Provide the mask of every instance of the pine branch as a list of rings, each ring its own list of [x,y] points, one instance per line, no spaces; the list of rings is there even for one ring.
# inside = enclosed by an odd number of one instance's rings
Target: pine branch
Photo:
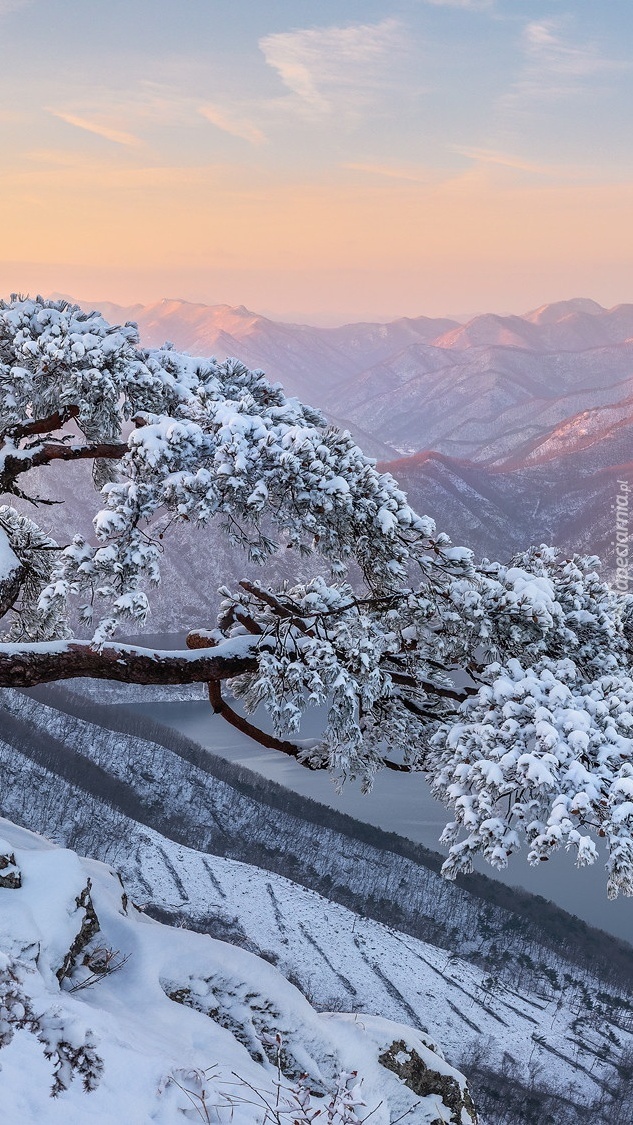
[[[241,638],[238,645],[235,640],[213,648],[195,651],[156,650],[108,642],[97,647],[90,642],[75,640],[17,644],[0,643],[0,687],[30,687],[43,683],[80,677],[113,680],[136,684],[191,684],[231,678],[257,669],[256,639]]]
[[[300,747],[290,741],[282,740],[262,730],[232,709],[222,696],[220,680],[216,679],[210,681],[208,687],[210,703],[215,714],[219,714],[231,725],[266,749],[276,750],[296,759],[309,768],[316,768],[308,762],[300,761]]]
[[[44,418],[20,423],[8,429],[1,439],[2,443],[8,438],[17,443],[26,437],[54,432],[60,429],[68,422],[79,415],[79,406],[72,404]]]
[[[38,444],[32,451],[18,451],[5,457],[0,478],[0,493],[11,493],[16,491],[15,482],[19,476],[33,468],[48,465],[57,460],[68,461],[87,459],[87,460],[106,459],[121,459],[129,450],[127,443],[97,443],[86,445],[75,445],[69,446],[51,442]]]
[[[209,697],[214,713],[219,714],[231,725],[246,735],[252,740],[264,748],[279,751],[297,760],[299,764],[311,770],[323,770],[328,768],[327,760],[312,761],[303,759],[304,750],[298,745],[286,740],[281,740],[257,727],[247,719],[232,709],[224,699],[221,692],[221,685],[219,680],[211,680],[208,685]],[[385,768],[397,772],[411,772],[410,767],[384,758],[381,762]]]
[[[27,573],[26,567],[19,561],[14,569],[0,580],[0,618],[4,617],[10,610],[18,599],[24,581]]]

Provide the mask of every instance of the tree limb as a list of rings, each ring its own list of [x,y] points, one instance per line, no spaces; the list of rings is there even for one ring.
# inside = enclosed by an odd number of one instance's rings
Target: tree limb
[[[18,598],[27,572],[25,565],[18,561],[18,565],[9,573],[0,579],[0,618],[4,617],[14,605]]]
[[[279,739],[257,727],[244,717],[232,709],[228,703],[222,697],[220,681],[216,679],[209,682],[208,688],[210,702],[215,714],[219,714],[234,727],[265,748],[279,751],[299,761],[300,747],[289,741]],[[300,764],[313,769],[309,762],[300,762]]]
[[[287,606],[274,595],[270,592],[247,580],[240,580],[239,585],[250,595],[274,608],[280,617],[285,618],[296,618],[302,622],[305,630],[305,625],[302,620],[308,614],[301,614],[297,607],[291,608]]]
[[[15,455],[10,454],[5,457],[0,479],[0,492],[12,493],[17,477],[33,468],[49,464],[56,460],[68,461],[84,459],[94,460],[99,459],[121,459],[129,450],[127,443],[99,443],[87,445],[75,445],[69,446],[51,442],[47,442],[36,446],[32,452],[17,451]]]
[[[383,595],[373,595],[365,598],[353,597],[343,604],[327,610],[303,610],[289,599],[287,605],[276,596],[255,583],[245,580],[240,580],[239,585],[254,598],[271,606],[283,618],[293,618],[305,624],[306,620],[319,620],[331,617],[340,616],[350,609],[366,606],[375,607],[383,605],[389,606],[410,597],[410,591],[394,592]]]
[[[0,687],[30,687],[42,683],[81,677],[112,680],[137,684],[151,684],[176,685],[202,683],[231,678],[257,669],[257,640],[245,637],[214,647],[193,652],[186,650],[158,650],[114,643],[96,646],[90,642],[72,640],[17,644],[0,643]]]
[[[7,431],[3,438],[10,437],[13,441],[17,442],[29,436],[54,432],[60,429],[69,421],[79,415],[79,405],[72,404],[44,418],[16,424]]]
[[[244,717],[232,709],[222,696],[220,680],[211,680],[208,685],[209,699],[214,713],[219,714],[231,725],[264,748],[279,751],[297,760],[299,764],[311,770],[324,770],[328,768],[327,761],[312,762],[308,759],[302,760],[302,750],[300,746],[287,740],[281,740],[257,727]],[[394,762],[388,759],[383,759],[382,763],[387,769],[398,772],[411,772],[410,768],[406,765]]]

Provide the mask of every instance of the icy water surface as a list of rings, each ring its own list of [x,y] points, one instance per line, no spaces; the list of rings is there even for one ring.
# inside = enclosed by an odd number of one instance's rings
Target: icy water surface
[[[309,797],[357,819],[409,838],[437,851],[442,851],[437,839],[450,815],[429,793],[428,786],[422,775],[398,775],[385,770],[378,776],[372,793],[365,797],[357,785],[349,783],[339,795],[327,774],[309,771],[285,755],[259,747],[211,712],[208,702],[189,702],[134,703],[134,710],[178,731],[222,757],[256,772],[304,796]],[[528,865],[524,854],[518,853],[507,872],[499,873],[483,862],[478,865],[483,873],[547,898],[591,924],[633,942],[633,900],[621,898],[611,903],[606,896],[606,877],[602,863],[578,871],[570,855],[563,853],[535,869]],[[305,727],[304,738],[318,733]]]

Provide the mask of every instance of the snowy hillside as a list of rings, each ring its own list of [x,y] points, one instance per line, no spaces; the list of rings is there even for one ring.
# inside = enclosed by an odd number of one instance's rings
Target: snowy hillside
[[[270,1121],[311,1122],[317,1109],[329,1121],[352,1125],[369,1115],[380,1125],[405,1115],[412,1125],[446,1122],[467,1125],[477,1118],[462,1076],[446,1064],[428,1035],[372,1015],[318,1014],[291,983],[262,958],[202,935],[168,927],[147,918],[135,907],[113,871],[4,822],[0,822],[0,1099],[5,1125],[142,1123],[151,1121],[168,1125],[184,1120],[260,1122],[271,1105]]]
[[[172,908],[179,901],[186,917],[207,926],[210,913],[248,947],[260,950],[301,986],[319,1008],[380,1012],[438,1037],[448,1058],[466,1069],[469,1059],[483,1045],[489,1067],[498,1074],[511,1058],[517,1084],[530,1088],[537,1072],[546,1086],[562,1091],[579,1106],[590,1104],[616,1076],[618,1060],[633,1044],[633,1020],[626,1030],[603,1012],[598,1019],[585,1007],[587,995],[601,991],[598,981],[583,973],[567,991],[555,987],[556,973],[535,992],[517,974],[513,983],[472,962],[355,913],[287,880],[252,866],[178,847],[149,831],[139,832],[133,857],[122,847],[118,854],[125,881],[149,901]],[[613,1033],[618,1041],[620,1055],[613,1045]]]
[[[160,919],[190,926],[260,954],[300,986],[317,1008],[376,1013],[427,1030],[440,1041],[450,1061],[467,1071],[479,1098],[534,1099],[535,1108],[528,1120],[544,1125],[546,1100],[554,1098],[555,1121],[604,1121],[595,1108],[598,1100],[613,1104],[633,1039],[632,964],[625,947],[555,911],[548,919],[547,904],[534,899],[532,912],[512,913],[508,891],[504,908],[442,880],[435,870],[396,850],[380,832],[365,826],[364,837],[353,834],[343,818],[259,780],[170,735],[171,748],[116,728],[120,712],[113,713],[111,730],[93,720],[111,709],[87,705],[93,722],[62,712],[19,693],[6,692],[0,752],[5,785],[1,804],[8,816],[121,869],[132,900]],[[560,1116],[568,1103],[590,1114],[584,1118]],[[499,1119],[486,1107],[490,1125]]]
[[[544,444],[542,461],[531,455],[524,462],[517,457],[511,466],[490,467],[434,453],[424,453],[385,464],[407,492],[410,502],[450,529],[455,542],[467,542],[479,556],[504,559],[534,543],[555,543],[570,552],[597,554],[602,560],[605,579],[613,575],[615,564],[613,506],[620,489],[618,482],[632,480],[633,422],[587,441],[586,448],[576,446],[573,432],[559,427]],[[544,457],[548,448],[553,455]]]

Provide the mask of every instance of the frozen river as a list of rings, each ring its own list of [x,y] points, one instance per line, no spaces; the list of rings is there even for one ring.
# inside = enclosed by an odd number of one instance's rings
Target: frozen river
[[[134,703],[134,710],[178,731],[222,757],[256,772],[288,788],[365,822],[409,838],[437,851],[442,851],[437,839],[450,815],[431,795],[422,775],[400,775],[385,770],[378,776],[372,794],[361,795],[358,785],[347,784],[340,795],[326,774],[309,771],[281,753],[266,750],[251,742],[211,711],[208,702],[188,702]],[[621,898],[613,903],[607,899],[605,873],[602,863],[579,871],[574,865],[573,857],[564,853],[535,869],[526,864],[525,852],[516,854],[508,872],[498,873],[482,862],[478,867],[483,873],[547,898],[591,924],[633,942],[633,900]],[[303,737],[310,737],[314,732],[306,728]]]

